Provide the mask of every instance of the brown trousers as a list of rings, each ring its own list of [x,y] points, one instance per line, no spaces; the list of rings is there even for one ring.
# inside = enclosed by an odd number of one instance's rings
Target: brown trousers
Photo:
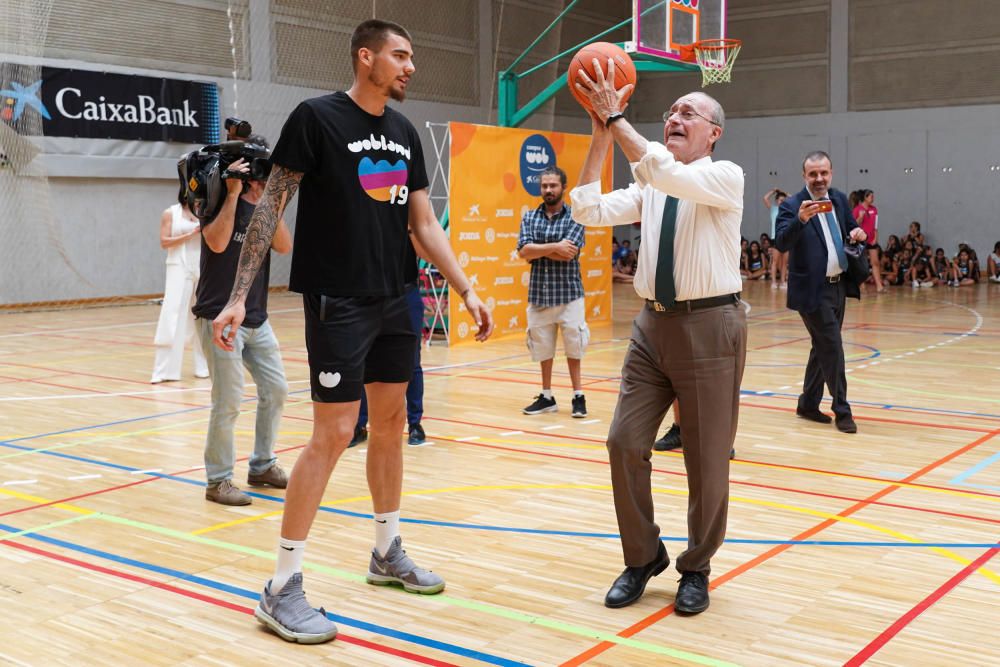
[[[738,419],[740,389],[746,354],[746,313],[741,303],[685,312],[658,313],[644,307],[634,321],[631,343],[624,361],[620,392],[607,443],[610,461],[614,500],[626,566],[644,566],[656,558],[660,531],[655,522],[651,487],[652,447],[664,415],[675,398],[680,402],[684,462],[688,480],[688,548],[676,559],[677,570],[710,573],[710,560],[724,541],[727,519],[729,476],[729,453],[735,439]]]

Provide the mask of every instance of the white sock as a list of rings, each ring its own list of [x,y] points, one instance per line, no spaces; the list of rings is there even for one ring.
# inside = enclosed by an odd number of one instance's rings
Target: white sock
[[[551,399],[553,397],[551,389],[542,389],[541,393],[543,397],[547,399]]]
[[[580,397],[584,396],[584,394],[582,390],[574,390],[574,397]]]
[[[389,513],[374,513],[376,539],[375,549],[382,558],[386,555],[394,540],[399,534],[399,521],[400,513],[398,509],[397,511]]]
[[[276,569],[271,581],[271,594],[277,594],[294,574],[301,572],[306,541],[295,541],[281,537],[279,541]]]

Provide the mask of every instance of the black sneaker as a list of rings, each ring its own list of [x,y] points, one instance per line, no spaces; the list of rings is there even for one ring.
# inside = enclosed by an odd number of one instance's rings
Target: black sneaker
[[[366,428],[362,426],[356,426],[353,437],[348,446],[350,448],[358,445],[366,441],[368,437],[368,433]]]
[[[680,428],[679,424],[673,424],[663,437],[655,442],[653,448],[657,451],[668,451],[677,449],[682,446]]]
[[[585,398],[583,395],[573,396],[572,403],[572,417],[577,418],[582,418],[587,416],[587,411]]]
[[[419,422],[409,425],[408,436],[408,445],[423,445],[426,441],[426,436],[424,430]]]
[[[527,415],[533,415],[558,411],[555,398],[546,398],[543,394],[539,394],[533,403],[523,409],[523,413]]]

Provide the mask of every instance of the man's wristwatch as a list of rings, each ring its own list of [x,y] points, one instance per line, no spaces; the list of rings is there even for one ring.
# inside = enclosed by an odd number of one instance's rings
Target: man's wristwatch
[[[620,112],[614,112],[608,116],[605,122],[605,127],[608,128],[616,121],[625,118],[624,114]]]

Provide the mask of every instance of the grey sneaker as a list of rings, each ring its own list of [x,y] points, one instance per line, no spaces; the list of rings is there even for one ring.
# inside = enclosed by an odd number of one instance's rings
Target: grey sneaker
[[[396,536],[385,557],[380,557],[375,549],[373,549],[367,576],[367,583],[375,585],[387,585],[396,583],[401,584],[407,592],[426,594],[435,594],[441,592],[445,587],[445,582],[441,577],[430,571],[417,567],[401,547],[401,538]]]
[[[314,609],[309,605],[304,594],[302,573],[296,573],[286,583],[278,594],[272,595],[270,591],[271,581],[266,584],[254,613],[257,620],[268,627],[286,641],[308,644],[318,644],[334,639],[338,631],[337,626],[327,618],[324,608]]]
[[[238,506],[249,505],[252,501],[251,497],[232,484],[231,479],[226,479],[216,484],[209,484],[206,488],[205,495],[206,499],[220,504],[232,506]]]
[[[288,480],[288,475],[277,463],[273,463],[268,469],[261,473],[248,473],[247,483],[251,486],[270,486],[276,488],[283,489],[287,488]]]

